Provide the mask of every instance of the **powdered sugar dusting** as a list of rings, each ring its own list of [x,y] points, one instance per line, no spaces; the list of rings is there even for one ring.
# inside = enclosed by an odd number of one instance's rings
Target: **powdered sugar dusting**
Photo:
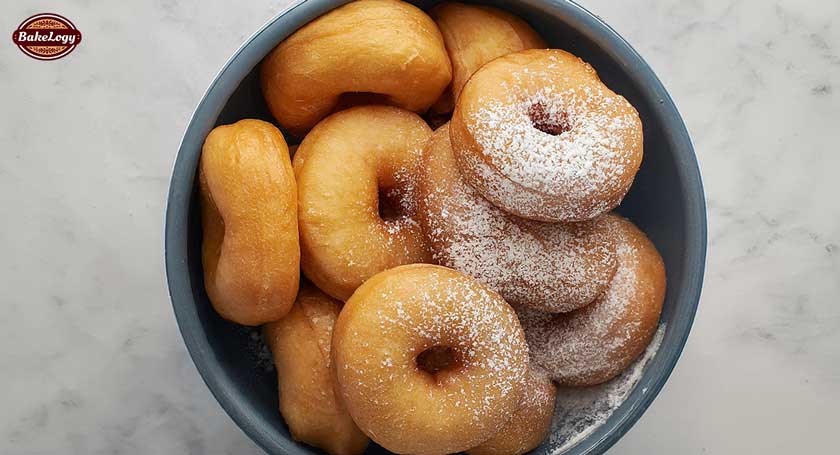
[[[554,380],[562,384],[575,385],[596,383],[609,379],[624,369],[649,341],[653,334],[655,321],[659,314],[661,301],[655,301],[657,293],[651,290],[665,284],[653,282],[656,277],[640,271],[647,270],[652,253],[646,249],[654,247],[638,239],[642,235],[632,223],[618,216],[609,215],[607,219],[617,236],[618,269],[607,290],[594,303],[574,312],[563,315],[554,315],[521,308],[518,313],[529,343],[532,359],[546,369]]]
[[[359,200],[347,199],[347,204],[352,204],[357,212],[356,224],[360,226],[364,235],[353,236],[352,241],[348,241],[339,258],[347,268],[363,269],[375,273],[397,265],[427,261],[428,257],[420,227],[417,221],[416,192],[417,169],[422,151],[418,148],[412,148],[404,151],[403,166],[397,167],[388,177],[388,186],[384,186],[381,182],[376,182],[379,191],[378,198],[375,204]],[[381,211],[376,210],[386,205],[388,212],[385,217]]]
[[[556,407],[549,438],[546,442],[547,452],[552,455],[559,455],[583,440],[606,422],[613,413],[625,402],[640,380],[647,364],[654,357],[660,346],[667,326],[663,323],[658,329],[643,355],[619,376],[603,384],[585,388],[559,388],[556,401]]]
[[[396,183],[394,187],[385,190],[385,196],[391,203],[395,203],[398,211],[400,215],[399,219],[411,219],[417,213],[416,199],[414,196],[417,189],[416,175],[422,154],[422,150],[414,149],[410,152],[412,167],[401,167],[395,171],[393,178]]]
[[[486,195],[494,200],[503,202],[505,207],[512,207],[536,217],[567,219],[572,220],[585,220],[606,212],[614,207],[613,201],[604,199],[589,199],[586,204],[572,205],[565,205],[559,210],[555,204],[548,203],[545,197],[537,192],[530,191],[515,183],[490,167],[475,155],[465,154],[460,157],[468,168],[472,169],[481,181],[483,189],[487,191]]]
[[[596,302],[571,316],[558,319],[551,315],[525,311],[519,313],[531,348],[534,361],[546,368],[554,379],[583,378],[600,374],[611,369],[616,362],[615,354],[639,335],[638,322],[627,317],[628,304],[636,293],[637,286],[636,265],[636,254],[632,245],[621,241],[617,251],[621,262],[607,290]],[[617,323],[625,324],[616,328]]]
[[[509,400],[512,393],[517,393],[527,371],[527,348],[515,314],[501,299],[477,284],[465,285],[466,278],[441,268],[427,274],[411,296],[394,286],[384,285],[355,310],[359,322],[376,328],[376,338],[353,332],[351,361],[343,366],[357,381],[352,387],[354,396],[368,400],[387,412],[389,431],[417,424],[415,420],[441,416],[445,418],[421,421],[423,425],[440,426],[430,431],[447,431],[447,426],[459,421],[454,415],[466,417],[478,440],[469,442],[474,446],[489,436],[488,432],[507,418],[500,410],[500,401]],[[458,359],[458,367],[432,376],[420,370],[415,360],[420,353],[433,346],[444,346],[454,350]],[[376,429],[376,425],[369,424],[367,428]],[[456,450],[466,450],[469,445]],[[423,387],[417,394],[416,387]]]
[[[458,174],[453,153],[449,145],[448,126],[438,130],[424,157],[425,174],[418,193],[422,214],[418,217],[433,250],[434,259],[439,263],[471,275],[500,293],[508,302],[527,305],[551,312],[571,311],[590,302],[606,288],[616,268],[615,242],[608,225],[602,218],[575,224],[550,224],[515,218],[495,207],[464,182]]]
[[[517,327],[514,313],[500,309],[501,301],[491,298],[490,294],[465,287],[459,281],[442,277],[438,280],[433,280],[431,289],[420,289],[419,302],[406,302],[386,291],[381,297],[392,308],[376,312],[380,327],[382,331],[398,330],[411,330],[431,346],[443,344],[460,352],[464,377],[448,376],[443,380],[461,384],[450,391],[455,402],[461,402],[463,408],[470,409],[474,420],[479,421],[489,406],[491,396],[504,397],[511,393],[517,377],[523,373],[515,362],[525,357],[521,335],[511,328]],[[474,396],[465,393],[464,387],[483,384],[486,391]],[[416,311],[407,311],[404,307],[408,305],[417,305]],[[389,367],[388,363],[383,363],[382,367]]]
[[[526,383],[519,406],[520,409],[538,409],[553,401],[555,396],[555,389],[548,376],[547,372],[541,367],[535,363],[531,362]],[[546,385],[552,385],[548,388]]]
[[[411,160],[412,166],[400,168],[395,171],[392,179],[397,183],[390,188],[386,188],[381,192],[379,204],[389,204],[395,212],[393,217],[382,219],[382,223],[369,226],[372,230],[383,228],[386,233],[385,240],[386,250],[392,251],[396,248],[402,248],[401,254],[405,257],[411,257],[416,254],[410,248],[418,242],[412,242],[407,239],[418,235],[420,229],[416,219],[417,208],[415,203],[416,183],[416,169],[420,154],[420,150],[411,150],[410,155],[419,157]]]
[[[627,130],[636,126],[635,117],[616,108],[627,101],[599,87],[583,87],[567,89],[547,87],[518,102],[511,104],[491,102],[479,109],[475,117],[476,123],[472,130],[475,139],[500,172],[521,185],[554,195],[575,191],[586,197],[591,197],[602,191],[604,186],[613,187],[619,184],[627,167],[632,165],[624,138]],[[541,116],[552,118],[566,117],[570,130],[556,136],[536,129],[530,112],[534,106],[540,106]]]

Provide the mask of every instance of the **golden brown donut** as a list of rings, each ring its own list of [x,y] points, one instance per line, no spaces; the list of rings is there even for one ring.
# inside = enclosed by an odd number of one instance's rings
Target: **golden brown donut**
[[[441,31],[452,66],[452,83],[432,109],[438,112],[451,112],[464,84],[481,66],[498,57],[521,50],[547,47],[545,41],[523,20],[497,8],[454,2],[445,2],[430,10],[429,15],[434,19]]]
[[[300,254],[298,239],[297,192],[287,146],[282,134],[271,124],[257,120],[242,120],[236,123],[217,127],[210,132],[203,146],[199,167],[200,194],[203,232],[202,257],[206,291],[215,310],[224,318],[245,325],[257,325],[281,318],[288,312],[298,291]]]
[[[294,439],[322,449],[333,455],[348,455],[361,454],[368,445],[369,440],[354,423],[334,389],[334,376],[330,370],[330,352],[333,327],[341,308],[341,303],[332,299],[313,286],[303,283],[295,303],[288,314],[280,320],[263,326],[263,336],[272,352],[278,375],[279,405],[280,411]]]
[[[470,455],[520,455],[530,451],[539,446],[548,434],[554,412],[557,389],[545,372],[539,366],[531,365],[524,385],[518,408],[511,419],[501,430],[488,440],[466,452]]]
[[[421,151],[431,133],[430,129],[417,114],[397,108],[384,106],[360,106],[336,113],[322,121],[304,139],[294,157],[294,167],[298,183],[300,236],[302,254],[301,265],[306,276],[326,293],[340,300],[346,300],[360,284],[377,273],[399,265],[432,260],[416,220],[413,200],[414,176],[421,157]]]
[[[261,68],[262,89],[270,110],[281,126],[300,137],[340,105],[368,104],[372,100],[422,113],[437,100],[451,80],[451,67],[441,35],[436,25],[423,11],[405,2],[394,0],[358,0],[337,8],[307,24],[282,42],[266,57]]]
[[[555,49],[521,51],[501,57],[482,67],[464,86],[451,121],[451,140],[464,178],[485,197],[503,210],[521,217],[552,222],[587,220],[615,208],[629,189],[642,160],[643,150],[642,124],[636,110],[621,96],[613,92],[602,83],[593,68],[570,53]]]
[[[655,247],[641,231],[629,221],[616,215],[608,215],[618,238],[618,269],[609,287],[602,296],[590,305],[571,313],[551,315],[521,308],[517,309],[528,339],[532,361],[545,368],[553,380],[564,386],[590,386],[608,381],[623,371],[644,351],[656,331],[665,294],[666,280],[663,262]]]
[[[616,270],[615,238],[603,216],[582,223],[551,224],[516,218],[495,207],[462,180],[450,144],[448,125],[436,130],[425,149],[417,187],[417,217],[437,262],[472,276],[498,292],[510,303],[526,305],[549,312],[566,312],[579,308],[591,302],[606,289]]]
[[[376,275],[359,287],[342,310],[334,329],[332,355],[339,390],[349,412],[361,430],[377,443],[394,453],[424,455],[442,455],[466,450],[488,439],[508,421],[517,409],[528,367],[527,346],[516,316],[511,307],[499,296],[473,279],[454,270],[434,265],[417,264],[398,267]]]

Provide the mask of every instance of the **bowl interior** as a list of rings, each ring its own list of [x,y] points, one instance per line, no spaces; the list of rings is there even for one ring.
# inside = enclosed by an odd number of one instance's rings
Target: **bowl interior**
[[[672,101],[649,67],[619,36],[593,16],[572,2],[514,1],[483,1],[523,17],[547,39],[551,46],[565,49],[590,62],[610,88],[626,97],[638,109],[644,125],[645,157],[634,186],[618,210],[645,231],[663,255],[668,278],[667,293],[661,319],[667,326],[660,349],[647,366],[641,379],[624,404],[598,429],[564,454],[601,453],[621,437],[646,409],[669,376],[688,335],[699,298],[705,257],[706,225],[702,186],[689,136]],[[243,118],[258,118],[273,122],[259,90],[256,64],[273,46],[304,23],[346,1],[308,0],[271,21],[245,44],[225,66],[197,109],[185,135],[173,173],[167,210],[166,255],[170,292],[182,334],[199,371],[223,407],[244,430],[269,453],[305,454],[316,450],[292,441],[277,409],[276,379],[256,330],[224,321],[213,311],[204,289],[200,252],[201,232],[197,200],[196,169],[203,139],[214,125],[231,123]],[[372,443],[369,453],[386,452]],[[545,444],[534,452],[548,453]],[[415,2],[425,7],[434,2]]]

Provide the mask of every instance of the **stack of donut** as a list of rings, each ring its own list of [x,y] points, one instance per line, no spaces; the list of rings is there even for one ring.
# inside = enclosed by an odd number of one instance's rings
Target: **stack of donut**
[[[284,40],[266,57],[260,69],[263,94],[277,125],[248,119],[215,128],[204,143],[199,172],[205,284],[210,301],[221,317],[245,325],[260,325],[277,367],[280,410],[294,438],[334,454],[360,454],[371,440],[398,454],[437,455],[466,451],[473,455],[519,455],[537,447],[549,432],[558,387],[598,385],[615,377],[643,352],[656,330],[665,292],[664,264],[651,241],[629,221],[611,212],[628,192],[643,158],[642,120],[629,102],[603,84],[592,67],[567,51],[551,49],[526,22],[496,8],[445,2],[427,13],[399,0],[356,0],[317,18]],[[286,140],[299,142],[292,158]]]

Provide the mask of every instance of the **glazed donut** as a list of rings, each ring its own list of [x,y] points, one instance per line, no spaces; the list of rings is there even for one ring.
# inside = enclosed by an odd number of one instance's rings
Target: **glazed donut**
[[[413,178],[422,154],[422,149],[431,134],[430,129],[417,114],[397,108],[384,106],[360,106],[333,114],[317,125],[306,137],[296,152],[293,163],[298,183],[301,263],[304,274],[324,292],[340,300],[347,300],[355,289],[370,277],[381,271],[403,264],[432,261],[420,229],[414,218]]]
[[[429,14],[435,21],[441,31],[452,66],[452,81],[449,87],[431,109],[437,112],[451,112],[464,84],[481,66],[498,57],[521,50],[547,47],[545,41],[523,20],[497,8],[453,2],[445,2],[430,10]]]
[[[602,84],[593,68],[573,55],[561,50],[524,50],[501,57],[482,67],[464,86],[451,121],[451,139],[460,168],[467,182],[497,206],[520,217],[552,222],[587,220],[615,208],[630,188],[643,157],[643,137],[641,120],[631,104]]]
[[[555,408],[556,388],[545,372],[539,366],[531,365],[523,387],[523,391],[518,407],[510,421],[495,435],[480,445],[467,451],[468,455],[520,455],[535,449],[546,437],[549,431]]]
[[[666,289],[666,280],[663,262],[655,247],[642,232],[629,221],[615,215],[608,215],[618,239],[618,269],[608,289],[594,303],[572,313],[552,315],[522,308],[517,309],[529,343],[532,360],[546,369],[553,380],[564,386],[590,386],[608,381],[623,371],[644,351],[656,331]]]
[[[511,307],[499,296],[470,277],[448,268],[425,264],[414,264],[395,268],[376,275],[360,286],[347,302],[336,323],[332,343],[332,355],[338,388],[350,414],[361,430],[377,443],[394,453],[424,455],[442,455],[466,450],[488,439],[511,418],[517,408],[528,367],[527,346],[517,318]]]
[[[434,22],[423,11],[405,2],[394,0],[358,0],[337,8],[307,24],[282,42],[266,57],[261,68],[261,85],[269,108],[281,126],[297,136],[301,136],[340,105],[367,104],[372,100],[422,113],[436,101],[451,80],[451,67],[440,32]]]
[[[215,127],[205,139],[199,166],[199,187],[203,233],[202,256],[205,286],[211,305],[224,318],[243,325],[257,325],[282,318],[293,304],[299,285],[300,250],[298,241],[297,192],[287,146],[279,130],[267,122],[246,119],[233,124]]]
[[[322,449],[333,455],[347,455],[362,454],[370,440],[357,428],[334,389],[334,376],[330,371],[330,350],[333,327],[341,308],[341,303],[328,297],[316,288],[303,282],[295,303],[289,313],[279,321],[263,325],[263,336],[272,353],[278,376],[279,405],[280,411],[294,439]]]
[[[450,144],[449,125],[437,129],[425,148],[416,192],[418,220],[437,263],[460,271],[474,277],[499,293],[509,302],[529,306],[550,312],[572,311],[591,302],[606,289],[616,269],[615,239],[603,217],[581,223],[551,224],[516,218],[495,207],[462,180]]]

